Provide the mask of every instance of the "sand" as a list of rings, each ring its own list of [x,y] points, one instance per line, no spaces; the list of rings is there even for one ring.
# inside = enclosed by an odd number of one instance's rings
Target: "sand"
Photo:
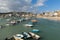
[[[40,18],[52,20],[60,21],[60,17],[40,17]]]

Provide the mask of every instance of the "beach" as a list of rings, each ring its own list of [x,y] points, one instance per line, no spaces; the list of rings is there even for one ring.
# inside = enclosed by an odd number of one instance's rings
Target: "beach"
[[[47,19],[51,20],[60,21],[60,17],[37,17],[40,18]]]

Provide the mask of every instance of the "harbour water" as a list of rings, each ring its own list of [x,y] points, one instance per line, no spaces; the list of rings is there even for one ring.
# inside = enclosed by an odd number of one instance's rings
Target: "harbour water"
[[[60,22],[56,21],[49,20],[40,18],[39,20],[38,18],[39,22],[35,25],[34,26],[33,28],[28,28],[23,25],[27,23],[31,21],[25,21],[16,25],[12,26],[7,26],[1,29],[0,30],[0,40],[4,40],[6,37],[10,37],[16,34],[17,34],[21,33],[25,31],[25,32],[29,32],[33,30],[31,29],[39,29],[41,31],[39,33],[35,33],[41,36],[41,39],[39,40],[60,40]],[[5,25],[7,23],[6,19],[1,19],[0,21],[0,25]]]

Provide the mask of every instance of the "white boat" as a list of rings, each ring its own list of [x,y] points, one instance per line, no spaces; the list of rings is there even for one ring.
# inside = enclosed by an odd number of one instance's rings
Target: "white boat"
[[[14,19],[14,21],[9,22],[12,24],[16,24],[17,23]]]
[[[26,38],[30,38],[31,37],[27,32],[23,32],[23,35],[27,36],[26,37]]]
[[[3,26],[0,26],[0,30],[1,28]]]
[[[7,26],[11,25],[7,23],[6,26]]]
[[[32,27],[34,25],[30,24],[25,24],[25,26]]]
[[[18,22],[16,23],[19,23],[23,21],[20,19],[16,21]]]
[[[31,18],[25,18],[25,20],[29,20]]]
[[[38,40],[39,38],[40,40],[40,36],[34,33],[30,32],[29,33],[32,37],[33,38]]]
[[[0,25],[0,29],[4,27],[3,25]]]
[[[23,20],[24,19],[20,19],[16,21],[22,22]]]
[[[21,34],[20,34],[13,35],[14,39],[17,40],[24,40],[21,38],[25,37]]]
[[[10,21],[12,19],[7,19],[5,20]]]

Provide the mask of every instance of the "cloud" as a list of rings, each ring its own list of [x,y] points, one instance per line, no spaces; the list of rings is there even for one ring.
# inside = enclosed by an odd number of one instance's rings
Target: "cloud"
[[[38,0],[36,4],[34,6],[38,7],[39,6],[44,6],[44,2],[47,0]]]
[[[26,2],[31,3],[32,0],[25,0]]]
[[[31,0],[0,0],[0,12],[5,12],[16,11],[20,11],[18,12],[23,11],[32,11],[38,8],[38,6],[43,6],[45,1],[46,0],[36,0],[38,1],[34,4],[30,3],[33,1]]]

